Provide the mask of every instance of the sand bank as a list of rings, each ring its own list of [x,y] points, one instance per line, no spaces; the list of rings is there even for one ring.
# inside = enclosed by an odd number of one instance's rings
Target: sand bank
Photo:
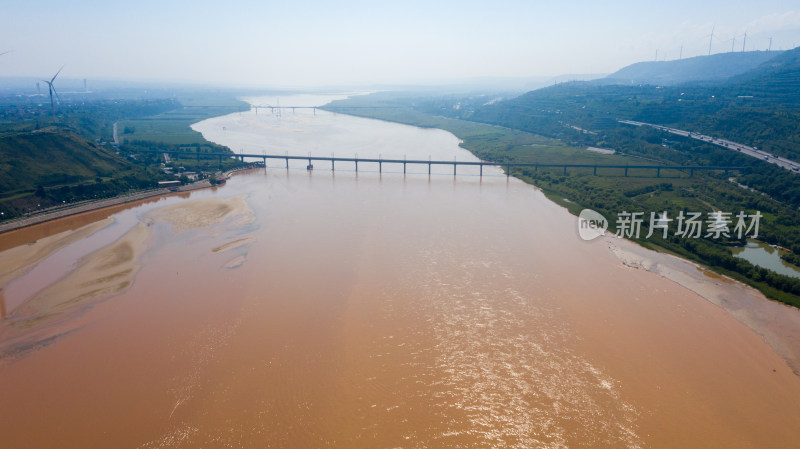
[[[231,217],[235,219],[234,225],[245,224],[254,221],[254,216],[247,204],[244,195],[231,198],[214,198],[178,203],[155,210],[148,214],[147,218],[156,221],[169,223],[176,231],[181,232],[193,229],[207,227],[218,224]]]
[[[650,271],[674,282],[694,292],[726,311],[737,320],[747,326],[763,338],[787,363],[794,373],[800,376],[800,339],[797,331],[800,327],[800,311],[791,307],[768,299],[758,291],[737,281],[704,268],[692,262],[667,254],[648,250],[629,241],[612,237],[606,237],[608,247],[626,266]]]
[[[113,218],[107,218],[72,231],[66,231],[40,239],[32,243],[15,247],[0,253],[0,289],[11,280],[22,275],[39,262],[56,251],[72,243],[88,237],[112,223]]]
[[[243,196],[228,199],[212,198],[182,202],[154,210],[142,216],[138,224],[116,241],[91,253],[78,261],[75,268],[62,278],[42,289],[13,310],[3,310],[4,320],[0,326],[0,360],[15,357],[46,344],[82,325],[78,317],[94,304],[121,293],[131,286],[140,267],[140,258],[151,246],[153,223],[167,222],[178,232],[217,225],[225,221],[235,224],[247,223],[253,220],[253,214]],[[91,235],[112,223],[113,218],[107,218],[74,231],[67,231],[44,238],[32,244],[19,246],[0,253],[0,287],[20,276],[57,250]],[[245,246],[252,239],[244,238],[216,248],[215,253]],[[235,268],[244,264],[244,257],[240,256],[228,262],[229,268]]]

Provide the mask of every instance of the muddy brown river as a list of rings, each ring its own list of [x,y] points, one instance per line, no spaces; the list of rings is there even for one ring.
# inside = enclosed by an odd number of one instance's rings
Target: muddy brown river
[[[465,167],[455,178],[446,167],[428,177],[427,167],[384,166],[380,175],[376,167],[318,164],[313,171],[272,161],[270,167],[235,174],[224,187],[133,204],[0,235],[0,448],[322,447],[357,448],[519,447],[539,448],[800,448],[800,378],[794,373],[800,330],[796,310],[772,303],[747,288],[683,263],[662,258],[611,237],[585,242],[578,237],[576,219],[536,189],[492,169],[482,179]],[[243,152],[278,154],[475,160],[450,133],[309,110],[276,114],[263,110],[210,119],[194,126],[211,140]],[[322,104],[324,97],[280,98],[284,104]],[[742,310],[734,313],[729,306],[735,299]]]

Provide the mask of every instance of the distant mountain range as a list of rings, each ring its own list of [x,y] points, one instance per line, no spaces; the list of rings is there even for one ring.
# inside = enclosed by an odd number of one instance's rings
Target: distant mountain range
[[[757,52],[715,55],[665,63],[640,63],[624,68],[611,76],[635,75],[640,82],[604,82],[592,81],[563,83],[529,92],[518,97],[492,103],[465,105],[465,100],[458,98],[461,107],[455,109],[445,102],[430,102],[427,112],[512,128],[561,139],[578,144],[594,144],[587,136],[602,135],[624,142],[625,129],[620,129],[617,118],[671,126],[726,138],[756,146],[794,160],[800,159],[800,47],[784,52]],[[645,77],[651,79],[682,81],[679,86],[645,82]],[[574,132],[577,128],[593,133],[583,134]]]
[[[639,62],[625,67],[595,82],[601,84],[612,84],[633,85],[644,84],[664,86],[691,83],[699,83],[720,82],[736,76],[745,74],[758,68],[763,64],[786,52],[772,51],[752,51],[748,52],[724,53],[707,56],[700,56],[678,60],[664,61]]]

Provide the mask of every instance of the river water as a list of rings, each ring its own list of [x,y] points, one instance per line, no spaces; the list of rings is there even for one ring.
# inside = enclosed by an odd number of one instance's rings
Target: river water
[[[47,232],[38,227],[0,236],[4,316],[0,332],[0,420],[2,447],[368,447],[532,447],[541,448],[750,447],[797,447],[800,443],[800,379],[761,337],[720,308],[673,281],[622,262],[605,238],[586,243],[578,238],[576,219],[536,190],[492,168],[482,178],[465,167],[456,178],[446,166],[428,177],[427,167],[382,167],[337,165],[335,173],[319,162],[313,171],[272,161],[272,167],[236,174],[224,187],[132,205],[109,216],[67,218]],[[206,120],[194,126],[208,139],[248,153],[474,160],[449,133],[311,110],[283,110],[280,115],[263,109]],[[329,97],[280,98],[282,104],[322,104]],[[276,103],[263,97],[254,104]]]

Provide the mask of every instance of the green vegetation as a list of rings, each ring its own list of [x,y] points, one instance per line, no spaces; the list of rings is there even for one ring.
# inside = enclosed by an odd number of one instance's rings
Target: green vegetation
[[[224,115],[250,109],[247,104],[234,98],[230,93],[187,93],[180,97],[173,108],[152,115],[133,117],[119,121],[118,125],[119,139],[122,144],[135,145],[147,145],[143,142],[171,145],[185,145],[202,146],[210,143],[204,139],[200,133],[191,129],[191,125],[208,118]]]
[[[800,255],[799,255],[795,253],[790,253],[781,251],[780,255],[781,259],[782,259],[788,263],[789,263],[798,267],[800,267]]]
[[[74,183],[98,177],[106,178],[134,170],[133,165],[109,149],[95,144],[70,131],[48,128],[37,132],[27,133],[11,133],[0,136],[0,189],[6,197],[17,192],[34,189],[38,186],[45,186]]]
[[[172,154],[170,163],[165,166],[174,173],[185,171],[200,171],[227,170],[241,165],[237,160],[230,158],[219,158],[215,156],[203,156],[204,153],[232,153],[229,148],[206,141],[200,133],[190,128],[192,124],[213,117],[248,110],[249,106],[229,93],[199,92],[189,92],[180,97],[176,107],[153,115],[122,120],[118,124],[119,138],[121,142],[120,151],[124,154],[136,154],[139,161],[148,164],[166,163],[162,154],[142,152],[156,150],[166,152],[185,152],[186,156]]]
[[[235,99],[234,92],[204,92],[184,91],[167,98],[146,99],[94,98],[63,102],[58,105],[55,120],[50,114],[49,102],[44,104],[41,97],[17,96],[0,100],[0,221],[52,206],[78,201],[116,196],[129,191],[156,187],[159,179],[172,179],[186,171],[214,171],[239,166],[240,162],[233,158],[202,157],[202,153],[232,153],[228,148],[205,141],[200,133],[191,130],[190,125],[203,119],[247,109],[248,105]],[[186,151],[186,157],[174,157],[165,165],[163,155],[142,150]],[[113,146],[113,126],[116,122],[121,145]]]
[[[32,211],[52,206],[81,200],[111,197],[133,189],[153,187],[158,176],[158,171],[139,166],[118,155],[108,147],[101,146],[65,129],[47,128],[37,131],[0,134],[0,211],[4,220]]]

